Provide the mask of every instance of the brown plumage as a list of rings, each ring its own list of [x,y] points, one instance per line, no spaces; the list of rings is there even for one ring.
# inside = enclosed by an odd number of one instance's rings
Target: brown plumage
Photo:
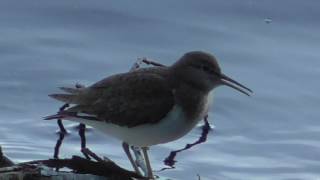
[[[165,68],[159,69],[159,73],[155,73],[149,69],[144,69],[112,76],[104,79],[96,83],[89,87],[74,91],[69,88],[62,88],[67,90],[72,94],[53,94],[49,96],[61,101],[72,104],[77,104],[61,113],[74,112],[83,113],[96,116],[97,120],[109,122],[122,126],[131,127],[146,123],[155,123],[162,119],[170,110],[173,106],[174,100],[171,87],[169,86],[167,76],[166,77],[167,69]]]

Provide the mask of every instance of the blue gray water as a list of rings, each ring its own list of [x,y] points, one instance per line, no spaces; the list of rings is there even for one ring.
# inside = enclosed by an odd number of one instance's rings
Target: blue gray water
[[[55,142],[57,137],[55,133],[57,129],[55,122],[41,121],[42,117],[54,113],[61,104],[47,97],[47,93],[58,92],[56,87],[78,83],[88,85],[108,75],[128,70],[138,57],[147,57],[169,65],[186,52],[192,50],[204,50],[215,54],[225,73],[253,89],[255,95],[249,98],[227,87],[221,87],[216,90],[214,103],[210,111],[210,121],[216,127],[209,135],[207,142],[179,155],[176,169],[157,173],[158,175],[175,179],[197,179],[197,173],[204,179],[230,180],[305,179],[312,180],[320,178],[320,128],[319,115],[320,37],[320,2],[316,0],[301,1],[297,0],[268,0],[260,1],[248,0],[236,1],[211,0],[195,1],[188,0],[136,1],[122,0],[112,1],[90,0],[47,1],[39,0],[22,1],[14,0],[0,0],[0,143],[9,157],[18,162],[34,159],[45,159],[52,156]],[[107,156],[128,169],[130,166],[121,149],[120,142],[91,129],[88,135],[88,146],[98,154]],[[177,142],[151,147],[151,159],[155,169],[163,168],[162,161],[169,152],[197,139],[201,131],[199,127]],[[67,123],[68,129],[71,133],[66,139],[62,147],[61,157],[68,157],[73,154],[79,154],[79,139],[72,123]]]

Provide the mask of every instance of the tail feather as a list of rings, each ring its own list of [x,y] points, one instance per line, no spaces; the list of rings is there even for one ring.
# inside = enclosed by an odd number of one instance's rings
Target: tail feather
[[[94,110],[91,106],[81,105],[78,105],[71,107],[66,110],[68,112],[77,112],[77,113],[81,112],[90,113],[94,112]]]
[[[42,119],[46,120],[50,120],[59,119],[63,119],[69,117],[68,115],[64,114],[59,114],[58,112],[58,114],[47,116]]]
[[[64,87],[60,87],[60,89],[68,93],[75,94],[77,94],[81,92],[81,88],[76,88]]]
[[[77,104],[79,103],[77,99],[78,99],[76,95],[70,94],[50,94],[49,97],[53,98],[60,101],[71,104]]]
[[[75,112],[61,111],[56,114],[44,117],[43,119],[46,120],[51,120],[62,119],[60,120],[67,119],[80,119],[91,120],[98,121],[98,120],[97,116],[93,115],[85,114],[79,114]]]

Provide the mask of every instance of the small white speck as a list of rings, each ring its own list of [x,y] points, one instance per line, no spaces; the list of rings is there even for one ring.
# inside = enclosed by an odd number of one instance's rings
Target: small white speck
[[[264,22],[268,24],[269,24],[273,21],[272,20],[271,18],[268,18],[264,19]]]

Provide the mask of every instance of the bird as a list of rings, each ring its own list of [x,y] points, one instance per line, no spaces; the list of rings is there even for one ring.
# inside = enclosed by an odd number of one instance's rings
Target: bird
[[[215,56],[207,52],[201,51],[192,51],[184,54],[175,62],[171,65],[167,66],[147,67],[128,72],[111,75],[87,87],[77,88],[64,87],[60,88],[66,93],[50,94],[49,96],[55,99],[72,105],[67,109],[50,116],[45,117],[46,120],[57,119],[68,120],[85,124],[101,131],[122,141],[124,150],[128,157],[135,171],[139,170],[135,164],[129,150],[129,146],[140,147],[143,152],[148,170],[146,176],[153,180],[153,174],[147,151],[150,146],[171,142],[183,137],[195,127],[197,123],[207,115],[211,103],[210,94],[213,89],[222,85],[228,86],[248,96],[252,94],[252,90],[222,73],[221,69]]]

